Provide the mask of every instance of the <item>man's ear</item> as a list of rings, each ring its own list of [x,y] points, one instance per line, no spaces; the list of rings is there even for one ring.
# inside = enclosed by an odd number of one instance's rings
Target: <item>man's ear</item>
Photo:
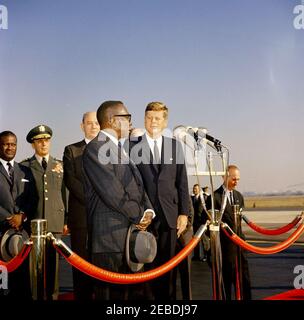
[[[80,127],[83,132],[84,132],[84,127],[83,122],[81,122]]]

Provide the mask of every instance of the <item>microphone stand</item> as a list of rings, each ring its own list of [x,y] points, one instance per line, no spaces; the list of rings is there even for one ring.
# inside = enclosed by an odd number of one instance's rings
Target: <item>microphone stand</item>
[[[212,263],[212,280],[213,296],[213,300],[225,300],[226,298],[223,280],[222,271],[222,255],[220,237],[220,225],[223,213],[224,212],[227,200],[225,196],[222,202],[221,210],[215,210],[214,197],[214,189],[213,176],[222,174],[227,172],[227,164],[226,159],[219,145],[213,145],[207,142],[209,146],[215,150],[217,154],[219,154],[222,160],[223,172],[219,172],[215,172],[213,166],[213,156],[212,152],[207,152],[206,161],[207,161],[209,180],[210,178],[211,194],[211,210],[207,211],[206,206],[204,208],[208,214],[208,215],[211,220],[209,227],[210,237],[210,243]],[[201,141],[204,139],[197,139],[197,148],[199,151],[202,147]],[[229,150],[228,153],[229,156]]]
[[[203,175],[208,175],[210,180],[211,190],[211,210],[208,211],[204,201],[203,206],[208,216],[211,221],[209,225],[211,254],[212,258],[212,275],[213,297],[214,300],[225,300],[226,298],[222,273],[222,256],[220,238],[220,225],[227,201],[227,195],[224,195],[221,206],[221,210],[215,210],[214,199],[214,191],[213,176],[224,176],[227,172],[227,168],[229,161],[229,151],[227,147],[223,146],[219,140],[214,141],[213,144],[206,138],[206,135],[200,135],[196,132],[192,130],[191,134],[195,140],[194,147],[194,153],[196,169],[196,176]],[[206,160],[208,168],[208,172],[198,172],[197,167],[199,150],[200,152],[203,148],[203,141],[207,143],[211,148],[215,150],[216,154],[220,155],[222,161],[223,171],[219,171],[217,172],[213,170],[213,156],[212,152],[207,152]],[[227,151],[227,159],[222,151],[222,147]],[[181,130],[187,130],[188,127],[180,126]],[[184,133],[183,138],[186,138],[186,133]]]

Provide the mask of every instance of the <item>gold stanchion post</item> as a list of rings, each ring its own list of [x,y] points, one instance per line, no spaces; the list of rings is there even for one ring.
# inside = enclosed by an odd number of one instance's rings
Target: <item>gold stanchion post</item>
[[[30,269],[31,287],[33,300],[46,300],[46,281],[45,258],[45,249],[47,229],[47,220],[43,219],[35,219],[31,221],[31,238],[33,242],[32,249],[30,255]]]

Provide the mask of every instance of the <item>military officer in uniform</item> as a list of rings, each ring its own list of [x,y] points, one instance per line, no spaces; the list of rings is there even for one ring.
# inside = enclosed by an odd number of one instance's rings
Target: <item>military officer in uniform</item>
[[[53,233],[56,238],[60,238],[67,228],[65,224],[65,207],[66,201],[65,186],[63,182],[63,170],[62,161],[54,158],[49,154],[52,134],[51,128],[45,125],[39,125],[30,130],[26,138],[27,142],[31,143],[35,153],[32,157],[23,161],[22,164],[30,168],[33,174],[36,184],[37,191],[39,199],[36,213],[33,219],[47,219],[48,231]],[[46,293],[48,301],[57,299],[59,290],[58,281],[58,254],[49,240],[47,240],[46,251],[46,264],[47,268],[46,272],[47,276],[46,283]]]

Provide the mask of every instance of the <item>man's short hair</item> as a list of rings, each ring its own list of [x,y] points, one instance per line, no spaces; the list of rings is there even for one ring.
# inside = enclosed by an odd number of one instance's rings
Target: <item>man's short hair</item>
[[[160,102],[152,102],[148,104],[145,110],[145,113],[149,111],[163,111],[164,117],[166,120],[168,117],[168,109],[166,105],[164,103]]]
[[[2,139],[2,137],[13,136],[14,136],[17,141],[17,137],[16,134],[15,134],[12,132],[7,130],[0,133],[0,139]]]
[[[85,112],[83,115],[82,119],[82,123],[85,123],[85,120],[86,118],[89,114],[95,112],[93,111],[87,111],[89,112]]]
[[[227,170],[228,171],[232,169],[236,170],[240,170],[239,169],[236,165],[232,164],[230,165],[228,165]]]
[[[123,105],[123,102],[119,101],[104,101],[100,106],[97,111],[97,119],[99,123],[100,126],[106,122],[107,119],[108,121],[107,116],[108,110],[118,105]]]
[[[194,183],[193,188],[195,187],[199,187],[200,189],[200,185],[199,184],[195,184]]]

